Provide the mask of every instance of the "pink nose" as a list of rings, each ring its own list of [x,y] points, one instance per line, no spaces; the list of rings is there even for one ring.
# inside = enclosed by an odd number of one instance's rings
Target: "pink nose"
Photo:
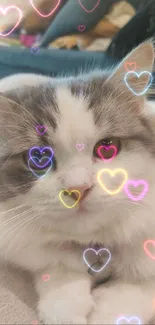
[[[78,186],[73,187],[75,188],[71,187],[70,187],[66,190],[70,191],[70,192],[74,190],[75,191],[75,190],[79,192],[73,192],[72,193],[72,195],[77,199],[79,199],[79,194],[80,192],[80,200],[82,200],[86,195],[89,191],[91,187],[91,186],[83,184],[84,185]]]

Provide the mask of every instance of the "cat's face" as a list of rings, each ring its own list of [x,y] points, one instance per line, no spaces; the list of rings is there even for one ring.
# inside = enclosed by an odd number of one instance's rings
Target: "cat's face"
[[[99,234],[102,229],[108,242],[110,228],[110,236],[122,230],[133,225],[131,230],[135,232],[140,222],[136,216],[143,219],[143,215],[152,204],[153,200],[155,178],[154,167],[155,141],[154,120],[153,113],[149,116],[147,110],[147,104],[142,96],[135,96],[128,90],[120,76],[125,73],[123,65],[111,76],[95,73],[89,76],[53,82],[53,84],[31,89],[25,89],[23,93],[13,94],[9,93],[5,95],[23,104],[20,105],[1,97],[0,101],[1,127],[0,133],[1,148],[0,195],[1,203],[0,207],[2,211],[20,206],[21,208],[10,211],[10,216],[16,215],[25,221],[29,219],[28,223],[47,227],[57,235],[64,239],[71,239],[86,241],[92,240],[97,241],[101,239]],[[28,153],[32,147],[51,147],[54,153],[53,165],[47,165],[43,177],[38,177],[33,174],[39,172],[32,162]],[[128,179],[135,180],[145,180],[149,188],[144,199],[136,202],[129,199],[123,188],[119,191],[119,187],[125,178],[123,173],[127,173]],[[108,147],[109,143],[117,148],[117,155],[111,160],[103,160],[98,154],[98,149],[102,144]],[[78,190],[84,197],[72,208],[69,208],[76,203],[77,198],[68,194],[64,195],[63,190]],[[44,135],[37,135],[36,126],[40,124],[46,126],[47,130]],[[100,173],[104,168],[113,171],[120,169],[124,171],[112,176],[107,173]],[[146,45],[147,50],[151,57],[152,50],[150,45]],[[83,144],[84,148],[80,152],[77,148],[77,144]],[[147,63],[152,69],[152,59],[150,58]],[[146,53],[142,48],[139,53]],[[113,153],[109,156],[104,153],[106,157],[111,157]],[[137,86],[144,87],[143,83]],[[105,188],[111,191],[110,195]],[[147,79],[142,82],[147,84]],[[49,155],[46,150],[45,156]],[[143,70],[147,70],[145,66]]]

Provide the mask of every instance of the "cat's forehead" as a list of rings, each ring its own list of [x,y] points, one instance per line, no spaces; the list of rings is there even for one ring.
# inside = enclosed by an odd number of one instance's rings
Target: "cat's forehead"
[[[39,124],[47,126],[48,131],[45,137],[52,139],[53,135],[59,143],[69,135],[74,140],[86,139],[100,136],[121,135],[125,134],[128,135],[141,128],[141,124],[138,117],[135,122],[136,111],[138,111],[139,102],[133,95],[126,91],[123,84],[118,84],[101,73],[97,76],[93,74],[85,77],[81,77],[66,79],[49,83],[26,88],[18,92],[18,96],[14,93],[9,93],[9,97],[19,103],[23,108],[22,112],[17,112],[25,118],[19,122],[26,124],[25,128],[29,139],[33,137],[33,142],[38,141],[38,135],[36,134],[35,125]],[[19,123],[18,118],[16,123]]]

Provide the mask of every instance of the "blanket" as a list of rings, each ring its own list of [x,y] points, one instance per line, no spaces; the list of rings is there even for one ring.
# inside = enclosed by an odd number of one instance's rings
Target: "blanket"
[[[50,47],[69,48],[77,47],[80,49],[87,49],[93,42],[101,38],[106,42],[106,38],[111,38],[134,16],[136,8],[130,4],[130,0],[122,1],[124,0],[108,0],[100,1],[99,4],[94,11],[88,14],[83,8],[77,0],[63,0],[60,5],[54,13],[48,17],[43,17],[38,14],[31,5],[29,1],[23,3],[21,0],[15,0],[14,4],[22,11],[23,17],[19,26],[7,37],[0,37],[0,44],[15,45],[19,46],[23,45],[29,47],[36,43],[43,47],[50,46]],[[8,33],[15,23],[17,19],[17,12],[10,9],[4,16],[0,11],[0,29],[4,33]],[[41,13],[49,13],[51,9],[51,0],[34,0],[35,4]],[[93,8],[94,4],[94,0],[84,0],[85,7]],[[5,8],[10,5],[12,0],[1,0],[2,6]],[[100,50],[100,48],[94,46],[93,50]],[[52,4],[57,3],[57,0],[52,0]],[[81,31],[80,26],[83,26]],[[67,35],[70,37],[66,39]],[[101,49],[104,50],[105,46]]]
[[[10,265],[0,265],[0,325],[9,324],[9,325],[20,324],[24,325],[33,324],[31,325],[39,324],[37,317],[36,311],[37,297],[35,291],[33,287],[33,280],[32,276],[28,273],[24,271],[17,269]]]

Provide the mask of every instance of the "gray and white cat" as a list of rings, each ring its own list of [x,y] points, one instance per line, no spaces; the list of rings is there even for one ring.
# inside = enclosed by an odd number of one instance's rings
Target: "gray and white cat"
[[[124,67],[124,62],[137,62],[137,72],[146,71],[152,72],[154,60],[154,48],[148,41],[132,51],[114,71],[96,72],[73,78],[52,79],[39,76],[19,75],[6,78],[0,82],[0,115],[0,262],[7,261],[33,272],[39,297],[38,308],[39,318],[46,324],[116,324],[121,313],[125,318],[138,317],[142,324],[147,324],[154,314],[155,284],[155,261],[146,254],[143,247],[146,240],[155,240],[155,103],[147,101],[145,95],[136,96],[126,86],[123,79],[127,72]],[[144,198],[139,201],[132,201],[122,189],[115,195],[110,195],[100,186],[97,176],[99,171],[104,168],[114,170],[120,168],[127,171],[129,179],[144,179],[150,187]],[[29,151],[33,146],[43,147],[47,146],[52,148],[54,152],[52,167],[44,177],[36,177],[28,167]],[[96,244],[109,250],[111,254],[111,260],[102,272],[90,274],[83,258],[83,252],[91,243],[91,247],[96,247]],[[110,161],[104,161],[99,157],[96,148],[102,144],[115,144],[119,150],[115,158]],[[148,75],[139,78],[131,77],[130,82],[139,92],[148,85]],[[59,193],[64,190],[68,190],[68,194],[63,196],[67,203],[73,206],[77,199],[77,194],[70,195],[72,190],[78,190],[81,195],[79,202],[72,208],[68,208],[61,202]],[[106,177],[106,188],[114,188],[117,183],[115,177]],[[47,130],[43,136],[38,135],[35,128],[39,124],[46,125]],[[84,150],[78,151],[76,147],[77,144],[84,144]],[[50,275],[48,282],[43,281],[42,274]],[[108,278],[105,283],[97,286],[98,278],[102,281]],[[135,318],[129,324],[136,324]],[[151,254],[155,254],[151,246]]]

